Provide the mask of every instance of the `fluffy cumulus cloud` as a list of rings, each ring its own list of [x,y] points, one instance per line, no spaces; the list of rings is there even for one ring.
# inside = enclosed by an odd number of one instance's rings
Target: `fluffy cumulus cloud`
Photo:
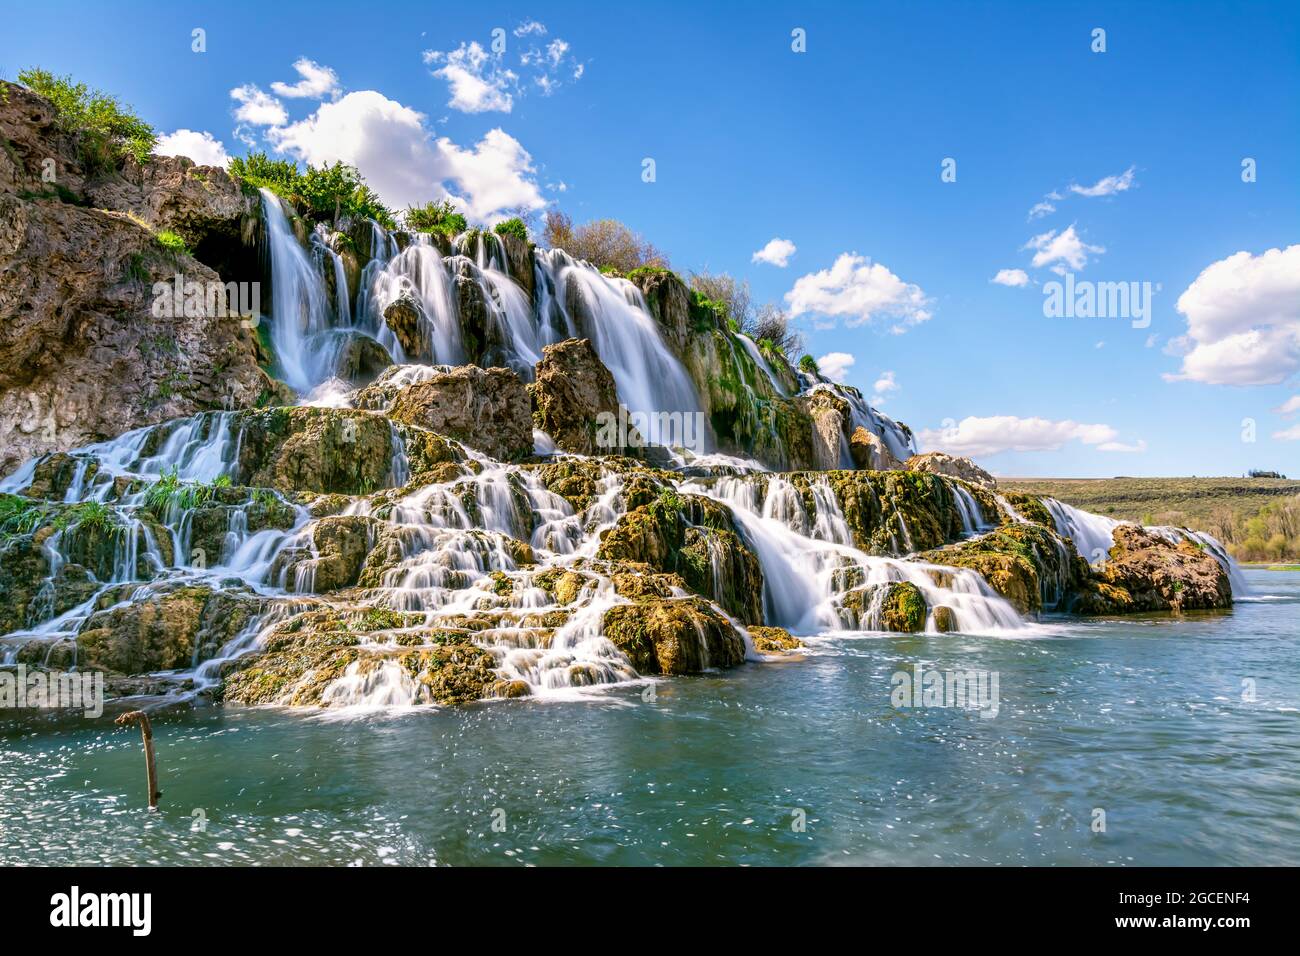
[[[431,74],[447,82],[451,95],[448,106],[466,113],[493,112],[511,112],[517,98],[532,88],[547,97],[566,83],[581,79],[586,66],[573,57],[570,44],[559,37],[542,41],[549,31],[540,21],[530,20],[519,23],[513,30],[513,36],[522,41],[517,56],[511,45],[486,49],[476,41],[464,42],[454,51],[425,50],[422,55],[425,64],[434,67]]]
[[[849,353],[839,352],[831,352],[816,359],[818,370],[827,378],[836,382],[844,382],[849,370],[855,363],[855,357]]]
[[[425,128],[424,115],[375,91],[357,91],[320,105],[316,111],[301,121],[268,130],[267,138],[277,150],[316,166],[339,161],[355,166],[389,206],[400,207],[450,196],[459,202],[470,219],[485,221],[511,208],[539,209],[545,205],[537,184],[531,156],[518,141],[500,129],[492,129],[473,147],[461,147],[445,137],[434,139]]]
[[[843,318],[848,326],[858,326],[881,319],[894,320],[889,330],[897,334],[932,317],[928,309],[929,300],[919,286],[904,281],[882,264],[874,263],[855,253],[844,253],[839,256],[831,268],[801,276],[785,296],[792,316],[812,314]]]
[[[1181,372],[1166,379],[1230,385],[1263,385],[1281,383],[1300,370],[1300,243],[1283,249],[1274,248],[1257,255],[1242,251],[1207,266],[1178,299],[1176,309],[1186,317],[1187,332],[1172,344],[1183,355]]]
[[[1029,277],[1025,271],[1020,269],[1001,269],[990,281],[996,284],[1012,287],[1023,287],[1029,285]]]
[[[309,98],[313,99],[336,98],[340,92],[339,80],[336,72],[330,68],[316,63],[304,56],[293,63],[293,68],[301,78],[294,85],[277,81],[271,84],[272,91],[279,96],[286,98]]]
[[[1078,235],[1074,223],[1062,231],[1052,230],[1033,237],[1022,248],[1034,250],[1032,265],[1036,268],[1051,266],[1054,272],[1063,273],[1066,267],[1077,271],[1083,269],[1087,263],[1089,254],[1100,254],[1105,252],[1103,247],[1086,244]]]
[[[925,450],[939,450],[961,456],[988,456],[1009,451],[1055,451],[1072,441],[1078,441],[1104,452],[1140,452],[1146,449],[1145,441],[1128,444],[1119,442],[1117,430],[1106,424],[1088,424],[1067,420],[1055,421],[1038,417],[991,416],[987,417],[968,417],[948,428],[922,430],[918,435]]]
[[[253,84],[247,84],[230,90],[230,96],[238,104],[234,110],[234,116],[241,123],[257,126],[280,126],[288,122],[288,115],[282,103]]]
[[[462,112],[473,113],[494,111],[509,112],[513,109],[513,96],[511,92],[518,80],[518,75],[503,66],[501,56],[489,53],[477,42],[461,43],[458,49],[448,52],[430,50],[423,53],[424,63],[439,67],[431,73],[447,82],[452,96],[447,105]]]
[[[796,253],[796,247],[794,243],[788,240],[779,238],[773,238],[761,249],[753,253],[751,261],[755,263],[766,263],[781,268],[787,266],[789,259]]]
[[[895,374],[891,369],[881,373],[880,377],[873,383],[873,395],[870,403],[875,406],[880,406],[884,404],[889,394],[896,391],[900,388],[895,378]]]
[[[1081,186],[1073,183],[1069,188],[1072,193],[1086,197],[1094,198],[1112,195],[1129,190],[1134,184],[1134,177],[1135,167],[1131,167],[1121,174],[1106,176],[1091,186]]]
[[[223,144],[209,132],[180,129],[159,137],[154,149],[155,154],[165,156],[186,156],[199,165],[216,166],[225,166],[230,158]]]

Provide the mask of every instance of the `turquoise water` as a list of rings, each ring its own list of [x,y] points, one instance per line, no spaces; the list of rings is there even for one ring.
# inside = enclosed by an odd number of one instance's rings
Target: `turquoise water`
[[[636,686],[577,700],[492,702],[460,709],[322,716],[291,711],[202,708],[155,719],[162,806],[154,815],[142,809],[144,773],[138,732],[112,728],[111,719],[7,719],[0,723],[0,863],[379,864],[1036,864],[1300,864],[1300,572],[1246,571],[1255,596],[1228,612],[1084,622],[1048,619],[1032,639],[872,636],[821,638],[801,661],[745,666],[723,675],[661,681],[648,702]],[[976,668],[999,673],[999,711],[991,720],[961,709],[894,709],[889,676],[918,664],[939,669]],[[1105,833],[1092,832],[1093,808],[1105,810]],[[1246,679],[1254,680],[1255,700],[1242,700]]]

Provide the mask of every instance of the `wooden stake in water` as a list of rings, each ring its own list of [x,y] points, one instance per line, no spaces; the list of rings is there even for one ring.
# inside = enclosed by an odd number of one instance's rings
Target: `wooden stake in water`
[[[126,712],[115,719],[118,726],[128,726],[136,723],[140,724],[145,753],[146,763],[148,794],[148,802],[150,810],[156,810],[158,798],[162,795],[157,788],[157,782],[155,757],[151,725],[148,715],[142,711]]]

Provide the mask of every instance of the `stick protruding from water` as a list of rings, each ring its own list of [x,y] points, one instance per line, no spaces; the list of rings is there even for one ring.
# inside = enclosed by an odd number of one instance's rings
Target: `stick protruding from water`
[[[146,760],[147,783],[148,789],[148,802],[150,810],[156,810],[158,798],[162,795],[157,786],[156,766],[152,730],[150,720],[147,714],[143,711],[132,711],[119,715],[114,722],[119,726],[127,726],[138,723],[140,725]]]

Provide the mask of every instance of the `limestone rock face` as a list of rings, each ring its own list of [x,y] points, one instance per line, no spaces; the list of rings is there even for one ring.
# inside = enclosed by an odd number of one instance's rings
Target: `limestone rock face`
[[[596,442],[598,431],[598,417],[603,413],[618,415],[618,397],[614,378],[601,361],[588,339],[570,339],[544,348],[542,361],[537,364],[535,381],[527,387],[532,398],[534,424],[553,438],[560,449],[572,453],[588,455],[612,452],[616,449],[598,449]]]
[[[850,419],[850,409],[847,401],[828,390],[818,389],[808,399],[809,412],[812,420],[814,470],[831,470],[840,466],[840,452],[845,426]]]
[[[89,173],[82,167],[75,140],[58,130],[52,108],[41,98],[13,84],[0,84],[0,135],[9,145],[0,152],[0,317],[0,458],[0,475],[9,472],[26,458],[113,437],[129,429],[210,408],[250,406],[273,385],[259,367],[254,333],[216,302],[203,301],[194,314],[155,314],[154,283],[172,283],[178,273],[185,282],[220,283],[218,274],[194,258],[162,248],[153,235],[156,228],[173,228],[185,238],[203,238],[224,223],[238,237],[247,206],[239,190],[221,170],[199,170],[186,160],[160,158],[141,168],[128,159],[122,169]],[[51,168],[54,182],[41,178]]]
[[[189,667],[197,655],[201,659],[208,657],[239,633],[256,611],[258,602],[248,593],[215,590],[205,586],[168,587],[157,590],[146,588],[131,596],[131,602],[97,612],[88,621],[77,637],[79,668],[98,669],[124,674],[136,674]]]
[[[908,470],[925,472],[957,478],[982,487],[991,489],[996,488],[997,484],[993,476],[977,465],[970,458],[950,456],[942,452],[928,452],[923,454],[912,456],[904,465]]]
[[[898,470],[904,467],[893,455],[884,444],[879,437],[860,425],[853,432],[849,440],[850,453],[856,468],[866,470]]]
[[[461,366],[435,375],[426,381],[406,387],[398,393],[390,411],[391,418],[453,438],[497,459],[510,460],[530,454],[533,448],[531,407],[527,390],[516,374],[508,369]]]
[[[642,293],[648,308],[656,320],[666,341],[675,352],[680,353],[685,349],[690,329],[690,293],[684,283],[671,271],[665,270],[646,269],[637,271],[630,279]]]
[[[413,296],[408,293],[403,293],[385,308],[383,313],[385,321],[394,334],[408,361],[417,361],[431,354],[422,309]]]
[[[322,494],[367,494],[383,488],[391,475],[393,452],[393,431],[388,421],[378,414],[362,411],[303,406],[239,413],[231,429],[239,432],[238,482],[250,486],[274,488],[283,492],[301,491]]]
[[[1230,607],[1232,603],[1231,585],[1227,573],[1211,554],[1185,539],[1175,544],[1162,536],[1137,525],[1119,525],[1114,532],[1114,545],[1104,563],[1084,586],[1073,609],[1080,613],[1099,614],[1168,610],[1179,611]]]

